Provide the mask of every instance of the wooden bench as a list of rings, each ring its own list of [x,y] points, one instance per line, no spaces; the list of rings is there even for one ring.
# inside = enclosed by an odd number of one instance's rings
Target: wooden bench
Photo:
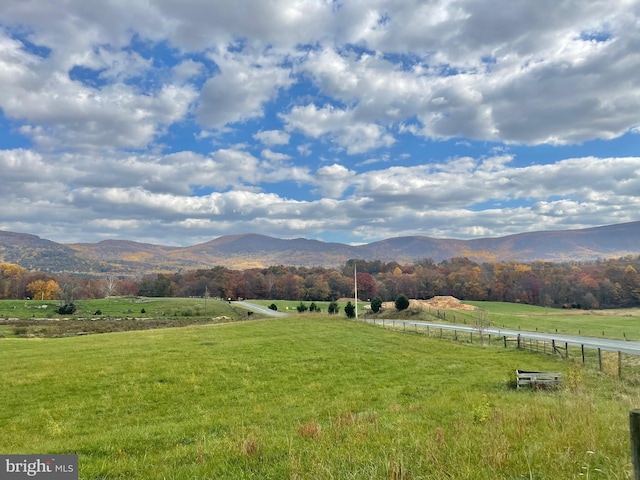
[[[560,386],[562,382],[560,373],[520,370],[516,370],[517,380],[517,388],[525,387],[536,388],[554,388]]]

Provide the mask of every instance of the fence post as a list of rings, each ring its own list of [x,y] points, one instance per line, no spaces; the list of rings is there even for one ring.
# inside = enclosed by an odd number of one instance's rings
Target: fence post
[[[630,429],[631,451],[633,470],[633,480],[640,480],[640,409],[631,409],[629,415]]]
[[[458,339],[457,334],[457,330],[454,330],[454,340],[457,341]]]
[[[517,339],[517,348],[520,349],[521,347],[521,336],[522,335],[518,334]]]
[[[470,331],[470,340],[473,345],[473,331]]]
[[[568,360],[569,356],[568,344],[566,341],[565,344],[565,358],[567,358]]]
[[[552,339],[552,355],[555,355],[556,352],[555,339]]]
[[[601,348],[598,348],[598,354],[599,370],[602,371],[602,361]]]
[[[443,337],[443,330],[444,329],[440,328],[440,339],[444,338]]]
[[[618,378],[621,379],[622,377],[622,355],[621,351],[618,351]]]
[[[503,335],[504,347],[505,348],[507,348],[507,339],[506,334],[504,337]]]
[[[582,360],[583,366],[585,363],[585,357],[584,344],[581,345]]]

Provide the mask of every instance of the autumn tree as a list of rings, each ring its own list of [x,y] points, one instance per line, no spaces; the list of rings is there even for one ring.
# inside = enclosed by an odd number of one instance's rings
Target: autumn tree
[[[37,280],[32,282],[27,285],[27,290],[32,294],[32,298],[40,300],[52,300],[58,298],[62,292],[62,290],[56,281],[52,280]]]
[[[10,263],[0,263],[0,298],[5,299],[16,298],[20,298],[20,287],[21,281],[27,271],[27,270],[19,265]]]

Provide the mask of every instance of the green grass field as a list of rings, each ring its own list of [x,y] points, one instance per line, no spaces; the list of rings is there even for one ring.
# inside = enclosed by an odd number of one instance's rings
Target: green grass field
[[[88,316],[92,317],[98,309],[103,317],[118,317],[139,318],[185,316],[205,316],[229,314],[230,310],[226,301],[207,299],[206,306],[204,298],[162,298],[140,297],[111,297],[103,299],[79,300],[74,302],[77,307],[76,317]],[[57,300],[0,300],[0,317],[35,318],[55,318],[60,316],[55,311],[59,304]]]
[[[465,302],[479,307],[488,311],[491,323],[497,325],[502,325],[511,328],[534,331],[555,332],[568,334],[632,340],[640,341],[640,309],[582,310],[553,309],[542,307],[494,302]]]
[[[580,310],[555,309],[528,305],[496,302],[466,301],[462,303],[476,306],[487,312],[487,319],[491,326],[551,333],[558,333],[640,341],[640,309]],[[410,319],[415,320],[421,319],[427,321],[473,325],[478,319],[478,314],[472,311],[450,310],[433,308],[429,309],[417,309],[412,307],[408,310],[403,312],[397,312],[393,309],[388,309],[380,313],[378,317]],[[440,311],[440,318],[436,315]],[[368,314],[370,318],[374,315]]]
[[[308,315],[261,321],[52,339],[0,338],[0,405],[0,453],[78,453],[81,479],[513,479],[630,478],[628,410],[636,406],[639,389],[554,357],[445,342],[327,316]],[[566,387],[558,391],[515,391],[508,386],[514,368],[562,371]]]

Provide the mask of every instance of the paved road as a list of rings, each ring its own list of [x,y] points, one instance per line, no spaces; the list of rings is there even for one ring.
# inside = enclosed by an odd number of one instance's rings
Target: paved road
[[[534,332],[491,327],[483,330],[483,334],[495,336],[514,338],[520,335],[521,339],[529,339],[550,342],[554,340],[559,345],[566,343],[572,346],[578,346],[583,345],[587,348],[600,349],[604,351],[618,351],[629,354],[640,355],[640,342],[608,339],[602,338],[551,333]],[[478,329],[471,326],[448,324],[443,324],[419,321],[410,321],[386,319],[365,319],[364,322],[380,324],[384,322],[390,324],[394,322],[396,326],[406,324],[407,327],[432,328],[447,330],[456,330],[460,332],[470,332],[479,333]],[[288,314],[265,308],[249,302],[233,302],[248,309],[270,316],[283,317]]]
[[[262,307],[252,303],[243,301],[233,302],[233,303],[241,306],[250,310],[266,315],[278,317],[284,317],[288,314]]]
[[[602,338],[570,335],[554,333],[547,333],[535,332],[507,329],[492,328],[483,329],[483,334],[487,334],[501,336],[506,336],[511,338],[519,336],[523,339],[529,339],[550,342],[555,339],[556,344],[562,344],[566,343],[572,346],[578,346],[583,345],[587,348],[601,349],[607,351],[618,351],[629,354],[640,355],[640,342],[633,341],[615,340]],[[477,328],[469,326],[446,324],[441,324],[428,322],[395,320],[395,325],[399,325],[406,324],[407,328],[411,327],[443,329],[479,333]],[[372,323],[381,324],[383,320],[366,319],[366,323]],[[390,324],[394,322],[394,320],[385,319],[384,322]]]

